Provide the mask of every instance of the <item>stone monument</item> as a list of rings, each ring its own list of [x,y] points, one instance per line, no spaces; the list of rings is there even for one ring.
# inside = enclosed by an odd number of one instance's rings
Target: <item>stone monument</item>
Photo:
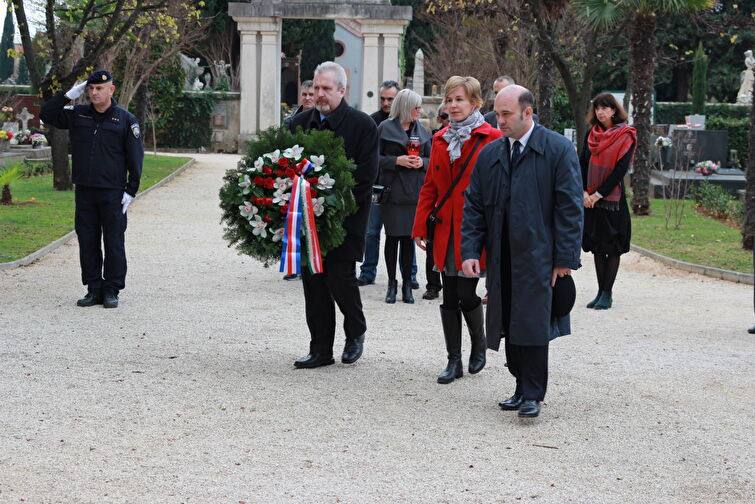
[[[420,96],[424,96],[424,57],[422,49],[418,49],[415,55],[415,62],[413,76],[413,91],[420,95]]]
[[[753,99],[753,83],[755,79],[754,71],[755,67],[755,58],[752,50],[747,50],[745,53],[745,63],[746,69],[741,74],[741,85],[737,97],[737,103],[746,104],[751,104]]]

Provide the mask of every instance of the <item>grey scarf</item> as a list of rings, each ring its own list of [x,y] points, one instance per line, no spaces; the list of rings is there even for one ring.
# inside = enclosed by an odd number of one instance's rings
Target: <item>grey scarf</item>
[[[471,136],[471,132],[485,122],[483,115],[476,108],[473,113],[463,121],[459,122],[451,121],[450,126],[442,136],[449,144],[448,149],[450,161],[452,163],[457,159],[461,157],[461,149],[463,145]]]

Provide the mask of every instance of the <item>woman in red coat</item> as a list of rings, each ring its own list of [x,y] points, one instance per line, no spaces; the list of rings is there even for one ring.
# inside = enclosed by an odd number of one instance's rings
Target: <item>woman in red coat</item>
[[[451,120],[450,124],[434,135],[428,168],[419,197],[412,234],[417,245],[425,251],[427,241],[432,242],[432,250],[435,268],[442,273],[443,299],[440,311],[448,357],[447,367],[438,377],[438,383],[449,383],[463,375],[463,368],[461,360],[461,318],[463,313],[471,338],[472,346],[468,370],[472,374],[480,372],[485,366],[487,345],[484,330],[484,319],[481,300],[476,293],[478,278],[468,278],[462,273],[460,249],[464,196],[478,154],[486,144],[501,137],[501,132],[487,123],[478,109],[483,103],[480,83],[473,77],[452,76],[446,83],[444,90],[446,108]],[[463,174],[445,202],[437,212],[437,219],[433,236],[428,236],[427,218],[440,203],[465,165]]]

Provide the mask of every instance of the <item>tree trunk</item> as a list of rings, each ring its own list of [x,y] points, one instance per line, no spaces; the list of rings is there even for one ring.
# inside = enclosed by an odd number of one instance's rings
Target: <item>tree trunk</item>
[[[755,235],[755,101],[751,107],[750,118],[749,141],[749,151],[748,164],[746,168],[746,192],[745,209],[746,213],[742,231],[743,239],[743,248],[748,249],[753,249],[753,238]]]
[[[140,125],[142,132],[146,132],[146,122],[145,122],[147,114],[147,84],[144,80],[137,89],[134,98],[135,104],[134,109],[134,113]]]
[[[12,197],[9,184],[5,184],[2,188],[2,194],[0,197],[0,204],[5,205],[11,205],[12,203]]]
[[[553,119],[553,103],[555,84],[554,66],[551,59],[542,46],[542,44],[539,44],[537,56],[538,80],[538,92],[537,111],[540,124],[549,129],[552,129]]]
[[[73,188],[70,169],[68,151],[68,132],[54,127],[50,125],[48,138],[51,149],[53,168],[53,188],[56,190],[70,190]]]
[[[652,101],[654,85],[654,72],[656,64],[656,38],[655,33],[656,23],[655,16],[651,14],[638,13],[631,28],[630,37],[630,61],[629,65],[632,94],[633,120],[634,126],[637,131],[637,144],[634,156],[634,172],[631,178],[633,195],[632,200],[632,208],[635,215],[650,215],[650,201],[649,197],[651,164],[650,153],[650,146]]]

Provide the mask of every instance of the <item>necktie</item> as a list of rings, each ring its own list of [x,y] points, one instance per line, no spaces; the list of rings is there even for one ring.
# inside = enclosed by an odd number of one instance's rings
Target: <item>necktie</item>
[[[322,119],[320,129],[323,130],[329,130],[330,128],[327,117],[326,117]]]
[[[517,139],[513,144],[513,148],[512,152],[511,161],[512,166],[515,165],[521,154],[521,144]]]

